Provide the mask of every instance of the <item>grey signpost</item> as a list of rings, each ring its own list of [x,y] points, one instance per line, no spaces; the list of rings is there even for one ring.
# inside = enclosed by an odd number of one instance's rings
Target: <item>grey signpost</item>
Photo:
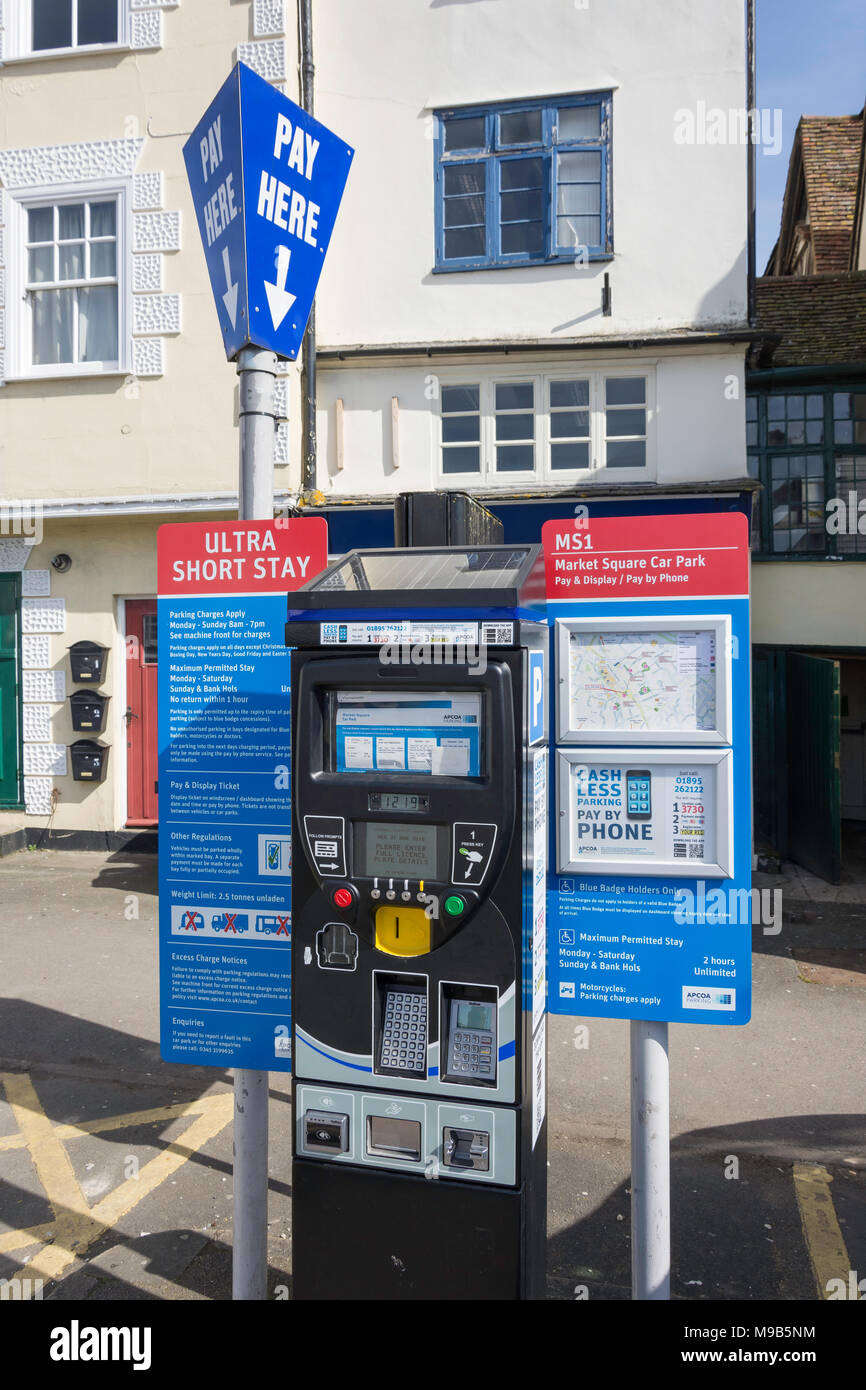
[[[277,357],[294,361],[300,349],[354,152],[344,141],[243,64],[237,64],[184,146],[185,163],[227,358],[237,362],[240,391],[239,519],[273,520],[274,404]],[[268,1071],[240,1067],[235,1073],[233,1299],[258,1300],[267,1297]]]
[[[234,1079],[233,1214],[233,1300],[265,1300],[267,1291],[268,1109],[269,1072],[237,1068]],[[274,395],[277,358],[273,352],[250,347],[242,350],[237,360],[240,397],[239,424],[239,519],[273,519]]]

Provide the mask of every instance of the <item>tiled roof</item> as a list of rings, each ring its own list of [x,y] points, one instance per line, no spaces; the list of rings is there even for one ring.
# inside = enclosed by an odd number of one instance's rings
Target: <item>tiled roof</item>
[[[836,117],[803,116],[799,126],[808,210],[814,251],[814,270],[816,275],[844,273],[849,268],[863,130],[863,112],[857,115]]]
[[[772,361],[762,361],[762,365],[782,366],[813,365],[866,361],[866,271],[837,275],[762,277],[756,280],[756,316],[759,329],[781,334],[781,340],[772,352]]]

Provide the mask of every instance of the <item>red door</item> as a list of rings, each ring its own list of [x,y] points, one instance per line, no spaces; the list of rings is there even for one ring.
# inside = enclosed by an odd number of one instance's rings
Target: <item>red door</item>
[[[126,600],[126,680],[127,700],[126,719],[127,741],[127,824],[131,826],[152,826],[158,822],[157,780],[157,634],[156,599]]]

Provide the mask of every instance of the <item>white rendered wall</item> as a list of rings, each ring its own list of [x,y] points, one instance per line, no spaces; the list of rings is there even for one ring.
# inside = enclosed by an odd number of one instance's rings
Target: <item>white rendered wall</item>
[[[789,646],[866,647],[866,608],[861,564],[854,562],[810,559],[802,562],[794,561],[757,562],[752,564],[752,642],[778,644]]]
[[[502,380],[539,374],[644,369],[654,377],[655,468],[646,470],[645,482],[663,484],[713,482],[745,476],[743,360],[740,348],[723,351],[694,350],[651,355],[610,352],[552,355],[514,354],[494,361],[475,357],[444,363],[424,357],[402,366],[348,364],[320,369],[318,379],[318,426],[319,466],[317,484],[326,496],[390,495],[399,491],[427,489],[450,485],[439,476],[438,385],[451,382],[473,383],[484,377]],[[560,486],[608,485],[625,482],[624,470],[609,470],[603,478],[591,472],[562,476]],[[343,469],[337,471],[336,400],[343,400]],[[392,400],[398,398],[398,469],[393,469]],[[505,491],[516,487],[504,474],[497,482]],[[478,491],[498,485],[478,482]]]
[[[745,40],[743,0],[534,0],[475,0],[472,4],[419,0],[318,0],[316,7],[316,115],[358,149],[317,299],[320,346],[535,338],[566,339],[593,334],[648,333],[744,320],[746,301],[746,146],[742,143],[676,143],[677,111],[743,110],[745,99]],[[448,106],[557,95],[613,88],[613,260],[584,267],[554,265],[434,275],[434,109]],[[611,276],[613,315],[603,319],[599,301],[604,270]]]

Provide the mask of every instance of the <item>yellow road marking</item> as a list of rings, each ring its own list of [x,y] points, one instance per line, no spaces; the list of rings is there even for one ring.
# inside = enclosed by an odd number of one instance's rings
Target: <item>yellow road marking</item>
[[[37,1226],[7,1232],[0,1234],[0,1254],[11,1253],[25,1248],[36,1243],[42,1243],[53,1231],[55,1223],[47,1222]]]
[[[820,1165],[798,1163],[793,1166],[793,1181],[806,1243],[820,1299],[828,1299],[828,1281],[841,1278],[847,1286],[851,1262],[833,1205],[830,1185],[833,1180],[826,1168]]]
[[[41,1184],[55,1213],[63,1206],[71,1213],[82,1215],[88,1211],[88,1205],[80,1187],[69,1159],[40,1103],[29,1076],[22,1073],[0,1073],[0,1079],[15,1120],[31,1154]]]
[[[0,1078],[20,1134],[5,1137],[2,1148],[26,1147],[31,1155],[40,1181],[56,1219],[0,1235],[0,1253],[9,1253],[38,1243],[44,1246],[21,1266],[54,1281],[99,1238],[225,1127],[233,1116],[234,1097],[231,1092],[205,1097],[191,1103],[161,1107],[74,1125],[52,1126],[41,1105],[30,1078],[24,1073],[0,1073]],[[92,1208],[88,1205],[62,1143],[66,1140],[142,1124],[164,1122],[195,1115],[193,1123],[141,1169],[136,1177],[128,1178]]]
[[[204,1113],[222,1100],[222,1094],[202,1096],[193,1102],[182,1102],[141,1111],[87,1121],[80,1124],[68,1124],[55,1126],[54,1131],[57,1138],[64,1142],[74,1138],[85,1137],[140,1125],[166,1123],[173,1119]],[[0,1153],[27,1147],[27,1141],[22,1133],[0,1137]]]

